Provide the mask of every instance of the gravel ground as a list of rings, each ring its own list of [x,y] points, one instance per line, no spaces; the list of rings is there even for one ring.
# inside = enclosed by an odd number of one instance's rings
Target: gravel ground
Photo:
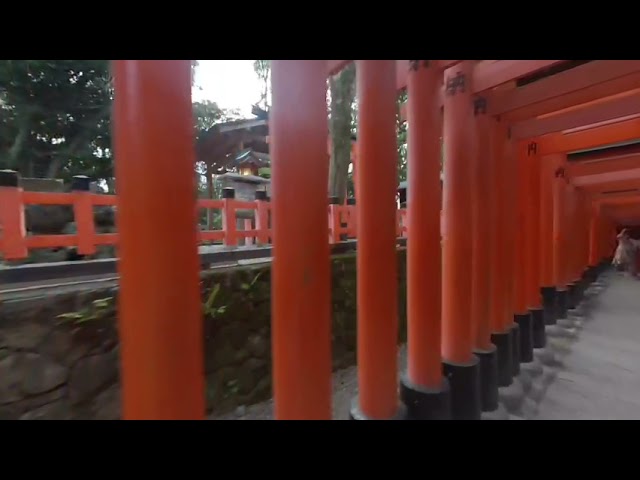
[[[333,404],[333,419],[338,420],[347,420],[349,416],[349,412],[353,398],[357,395],[357,366],[352,367],[338,371],[333,374],[333,389],[334,393]],[[211,419],[216,420],[268,420],[273,419],[273,401],[269,400],[264,402],[246,407],[242,406],[237,408],[234,412],[217,416],[212,416]],[[406,366],[406,348],[403,344],[398,350],[399,371],[403,371]]]

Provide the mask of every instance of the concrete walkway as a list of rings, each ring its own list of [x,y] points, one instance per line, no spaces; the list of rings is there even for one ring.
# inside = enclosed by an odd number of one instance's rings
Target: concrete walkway
[[[604,290],[598,295],[595,306],[579,334],[579,338],[571,345],[571,352],[563,359],[564,366],[558,371],[556,380],[550,385],[544,398],[539,406],[538,420],[640,419],[640,282],[612,271],[605,274],[602,283],[606,285]]]

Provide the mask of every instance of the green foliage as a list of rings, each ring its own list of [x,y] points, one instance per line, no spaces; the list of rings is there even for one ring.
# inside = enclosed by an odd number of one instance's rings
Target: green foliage
[[[83,174],[96,178],[112,178],[110,113],[113,94],[108,60],[0,60],[0,168],[11,168],[19,170],[24,176],[47,177],[69,177],[75,174]]]
[[[258,272],[254,277],[250,283],[243,283],[241,284],[241,288],[242,290],[247,292],[251,290],[254,286],[259,278],[262,272]]]
[[[72,312],[59,315],[56,317],[63,323],[70,323],[74,325],[81,325],[88,322],[100,320],[112,316],[115,312],[115,306],[113,297],[108,297],[94,300],[90,306],[78,312]]]
[[[407,139],[407,122],[402,119],[400,112],[400,108],[407,100],[407,93],[405,89],[398,95],[396,119],[397,135],[398,168],[398,182],[405,181],[407,178],[407,162],[408,158]]]
[[[0,60],[0,168],[14,168],[26,177],[44,177],[69,179],[74,175],[86,175],[96,180],[104,180],[109,184],[113,184],[113,159],[111,137],[111,112],[114,93],[108,60]],[[196,138],[215,124],[237,117],[237,112],[221,109],[213,102],[205,101],[194,104],[194,126],[196,130]],[[192,79],[198,64],[198,60],[192,60]]]
[[[215,318],[220,315],[224,314],[226,310],[226,306],[215,306],[215,302],[218,294],[220,290],[220,284],[215,284],[211,290],[203,306],[203,312],[204,316]]]

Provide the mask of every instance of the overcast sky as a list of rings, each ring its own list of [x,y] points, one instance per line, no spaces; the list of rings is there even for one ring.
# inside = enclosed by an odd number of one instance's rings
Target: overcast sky
[[[253,60],[199,60],[199,65],[196,69],[195,76],[195,85],[193,91],[193,101],[209,100],[216,102],[219,107],[227,109],[238,109],[243,117],[251,117],[251,106],[260,100],[261,90],[261,84],[253,68]]]

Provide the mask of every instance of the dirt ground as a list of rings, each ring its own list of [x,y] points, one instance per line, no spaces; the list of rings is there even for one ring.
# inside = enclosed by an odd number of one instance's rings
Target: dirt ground
[[[352,400],[356,396],[358,391],[357,384],[357,366],[352,367],[335,372],[333,376],[333,389],[334,393],[333,404],[333,419],[338,420],[348,420]],[[218,420],[264,420],[273,419],[273,402],[270,400],[259,404],[246,407],[239,407],[233,412],[224,415],[211,417],[211,419]],[[399,372],[403,371],[406,366],[406,345],[399,348],[398,356]]]

